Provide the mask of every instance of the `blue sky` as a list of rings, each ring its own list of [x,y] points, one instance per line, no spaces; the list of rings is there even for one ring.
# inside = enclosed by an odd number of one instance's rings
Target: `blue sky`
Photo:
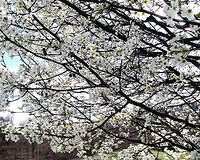
[[[20,59],[20,57],[19,56],[15,56],[15,57],[11,59],[8,55],[9,54],[5,54],[4,56],[4,60],[8,69],[11,71],[17,71],[21,62]]]
[[[4,60],[7,67],[10,71],[17,72],[19,68],[21,61],[19,56],[15,56],[14,58],[10,58],[8,54],[5,54],[4,56]],[[14,114],[12,118],[15,125],[19,125],[20,123],[28,118],[28,115],[24,113],[17,113],[15,114]],[[17,107],[20,107],[22,105],[22,101],[20,100],[13,102],[10,104],[10,109],[13,111],[18,112],[22,111]],[[0,113],[0,116],[7,117],[5,116],[11,115],[7,112],[5,113]]]

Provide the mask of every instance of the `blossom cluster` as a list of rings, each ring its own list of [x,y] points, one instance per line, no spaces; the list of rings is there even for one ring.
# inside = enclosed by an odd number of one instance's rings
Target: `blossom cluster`
[[[0,112],[7,111],[11,112],[9,104],[20,99],[22,102],[21,111],[29,114],[29,119],[17,127],[7,124],[2,124],[1,127],[7,138],[15,141],[19,140],[17,134],[21,134],[28,139],[30,143],[37,142],[49,141],[53,152],[71,152],[76,150],[78,157],[88,159],[93,155],[97,155],[102,159],[108,159],[115,151],[119,151],[117,158],[122,159],[140,158],[145,159],[157,159],[158,155],[153,154],[154,150],[159,151],[161,150],[175,159],[181,157],[183,152],[191,152],[191,158],[195,157],[200,146],[200,106],[200,69],[199,55],[200,41],[200,30],[199,3],[195,1],[175,0],[171,1],[163,0],[106,0],[90,0],[86,1],[80,0],[37,0],[33,1],[27,0],[0,0],[0,54],[1,58],[0,79]],[[11,72],[4,61],[7,55],[11,58],[20,58],[20,66],[17,72]]]

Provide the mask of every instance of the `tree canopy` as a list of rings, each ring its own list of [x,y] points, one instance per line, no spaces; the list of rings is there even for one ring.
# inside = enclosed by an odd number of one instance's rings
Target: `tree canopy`
[[[197,152],[200,147],[200,58],[200,3],[196,0],[110,0],[0,0],[0,40],[1,68],[0,91],[1,111],[10,111],[9,103],[20,99],[22,103],[21,109],[24,113],[28,113],[30,117],[24,124],[18,127],[14,127],[5,122],[1,124],[4,133],[13,140],[18,140],[18,133],[22,134],[31,142],[41,143],[48,140],[54,152],[69,152],[76,150],[79,157],[87,159],[93,154],[97,154],[104,160],[116,150],[120,148],[117,158],[122,159],[130,159],[138,156],[144,159],[156,159],[156,155],[152,155],[152,150],[161,150],[177,158],[180,152]],[[12,58],[19,56],[21,64],[17,72],[10,72],[5,63],[4,58],[7,53]],[[122,144],[126,144],[127,147],[121,148]]]

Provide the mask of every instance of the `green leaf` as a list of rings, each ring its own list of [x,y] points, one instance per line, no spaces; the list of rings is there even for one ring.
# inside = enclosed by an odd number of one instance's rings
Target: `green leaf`
[[[154,74],[151,70],[150,72],[150,75],[153,76],[154,76]]]
[[[20,126],[19,131],[21,131],[25,128],[23,127],[21,127]]]
[[[136,116],[135,114],[134,116],[132,116],[130,120],[132,121],[135,120]]]
[[[182,4],[181,0],[179,0],[178,4],[179,6],[180,8]]]
[[[119,49],[116,53],[117,56],[119,56],[123,50],[121,49]]]
[[[196,17],[199,18],[200,18],[200,11],[197,15],[196,13]]]

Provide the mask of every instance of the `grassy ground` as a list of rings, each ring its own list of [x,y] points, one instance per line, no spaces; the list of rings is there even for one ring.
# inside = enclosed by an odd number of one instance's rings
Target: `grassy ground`
[[[168,155],[167,154],[163,152],[159,152],[153,151],[153,154],[157,157],[159,158],[157,159],[164,160],[166,156],[171,160],[175,160],[172,156]],[[184,154],[181,154],[178,160],[190,160],[188,159],[187,158],[188,154],[182,153]]]
[[[154,156],[158,158],[158,160],[166,160],[165,156],[166,157],[170,158],[168,159],[171,160],[176,160],[178,159],[174,159],[172,156],[165,154],[167,153],[161,152],[153,151],[151,152],[155,155]],[[109,160],[121,160],[117,158],[117,156],[118,152],[114,152],[114,153],[109,155]],[[187,158],[188,154],[183,153],[181,154],[180,155],[180,156],[178,160],[190,160],[190,158]],[[91,157],[90,159],[93,160],[100,160],[100,157],[96,155],[96,156]],[[139,160],[143,157],[139,157],[137,159]],[[81,160],[83,160],[82,158]],[[132,160],[131,158],[130,160]]]

